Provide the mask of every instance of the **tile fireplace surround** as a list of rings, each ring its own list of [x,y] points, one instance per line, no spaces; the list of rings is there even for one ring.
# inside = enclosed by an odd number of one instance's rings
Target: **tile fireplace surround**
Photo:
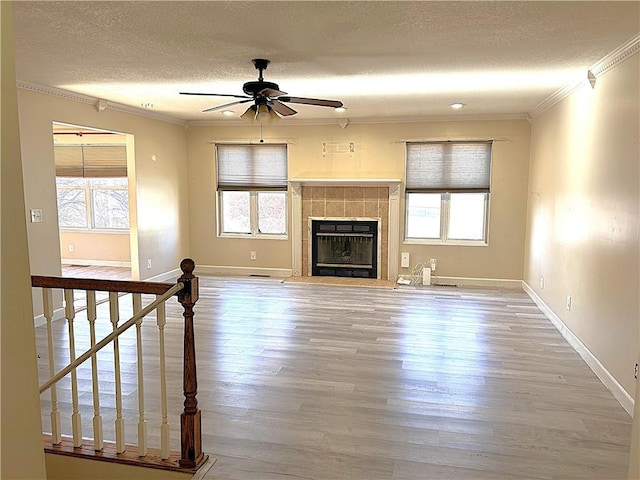
[[[329,219],[334,220],[379,220],[378,263],[378,279],[396,280],[398,272],[397,260],[399,253],[399,200],[400,180],[376,179],[300,179],[290,181],[292,196],[292,216],[293,276],[309,276],[311,271],[310,264],[310,218],[317,220]]]

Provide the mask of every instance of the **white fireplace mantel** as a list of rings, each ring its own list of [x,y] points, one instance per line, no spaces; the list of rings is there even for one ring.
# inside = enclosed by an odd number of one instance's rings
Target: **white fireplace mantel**
[[[380,186],[399,185],[402,181],[398,179],[359,178],[294,178],[289,180],[292,185],[294,184],[316,186]]]
[[[302,225],[302,186],[348,186],[371,187],[389,187],[388,247],[388,280],[395,280],[398,274],[399,243],[400,239],[399,231],[400,221],[400,193],[401,179],[353,178],[293,178],[289,182],[292,199],[292,227],[291,231],[292,245],[292,275],[297,276],[302,276],[302,229],[307,227]]]

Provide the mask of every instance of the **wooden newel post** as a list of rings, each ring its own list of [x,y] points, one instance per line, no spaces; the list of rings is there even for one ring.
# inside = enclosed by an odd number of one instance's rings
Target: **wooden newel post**
[[[181,457],[179,462],[181,467],[194,468],[199,467],[206,459],[201,447],[201,414],[197,402],[197,382],[193,314],[193,308],[198,299],[198,278],[193,275],[195,264],[193,259],[183,259],[180,265],[183,274],[177,281],[185,284],[184,289],[178,293],[178,300],[182,305],[184,310],[183,314],[185,322],[184,333],[184,357],[183,386],[185,399],[184,404],[184,410],[181,416]]]

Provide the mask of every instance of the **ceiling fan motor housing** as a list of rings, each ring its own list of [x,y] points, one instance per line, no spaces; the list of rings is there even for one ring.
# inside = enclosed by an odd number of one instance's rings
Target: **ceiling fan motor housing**
[[[278,84],[272,82],[262,81],[252,81],[246,82],[243,86],[243,90],[245,94],[255,96],[260,92],[266,89],[269,89],[277,91],[279,90]]]

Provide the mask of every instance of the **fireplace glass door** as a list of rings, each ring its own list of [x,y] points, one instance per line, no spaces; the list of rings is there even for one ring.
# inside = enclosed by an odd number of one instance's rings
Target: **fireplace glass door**
[[[335,276],[369,278],[377,278],[377,221],[317,220],[312,220],[312,276]]]

